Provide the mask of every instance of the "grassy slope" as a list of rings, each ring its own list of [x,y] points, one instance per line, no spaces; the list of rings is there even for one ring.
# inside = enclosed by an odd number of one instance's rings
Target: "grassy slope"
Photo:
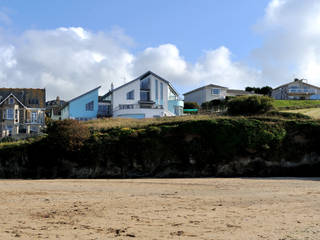
[[[286,112],[295,113],[300,113],[311,117],[315,119],[320,119],[320,108],[305,108],[307,109],[303,109],[287,110],[282,112]]]
[[[320,100],[274,100],[273,103],[274,107],[275,107],[280,110],[285,109],[296,109],[311,108],[320,107]]]

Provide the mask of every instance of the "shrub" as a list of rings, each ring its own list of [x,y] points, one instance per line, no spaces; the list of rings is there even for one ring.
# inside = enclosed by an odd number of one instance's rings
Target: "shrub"
[[[200,108],[198,104],[195,102],[184,102],[184,109],[199,109]]]
[[[256,95],[252,96],[243,96],[237,97],[229,101],[228,101],[227,105],[228,109],[228,113],[232,115],[252,115],[265,113],[271,110],[273,107],[272,103],[273,99],[269,97],[263,96],[259,96]]]
[[[56,121],[52,121],[48,123],[46,131],[48,135],[47,139],[51,145],[58,147],[58,149],[63,149],[67,151],[76,151],[80,149],[84,145],[84,141],[90,137],[90,132],[88,128],[82,124],[75,120],[67,119],[69,120]]]

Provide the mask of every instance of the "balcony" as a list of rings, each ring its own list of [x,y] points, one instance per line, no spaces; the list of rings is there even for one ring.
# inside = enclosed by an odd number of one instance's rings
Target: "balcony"
[[[114,111],[122,110],[133,109],[163,109],[163,106],[161,105],[155,105],[153,101],[153,104],[147,104],[143,102],[144,103],[134,104],[120,104],[118,107],[114,108]]]
[[[316,90],[314,89],[310,89],[294,88],[290,89],[289,87],[288,91],[288,95],[312,95],[316,94]]]

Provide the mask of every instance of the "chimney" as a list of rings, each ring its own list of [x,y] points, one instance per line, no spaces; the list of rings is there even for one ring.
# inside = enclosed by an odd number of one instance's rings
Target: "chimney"
[[[59,105],[60,105],[60,97],[58,95],[56,98],[56,104]]]
[[[113,83],[111,83],[111,91],[113,91],[114,87]]]

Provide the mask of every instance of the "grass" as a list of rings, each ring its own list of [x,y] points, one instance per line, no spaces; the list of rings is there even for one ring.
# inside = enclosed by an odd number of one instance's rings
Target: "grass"
[[[156,118],[140,119],[118,118],[110,118],[100,119],[84,122],[83,124],[95,130],[106,129],[115,128],[119,127],[120,128],[124,127],[135,128],[139,128],[150,125],[156,125],[166,123],[172,123],[184,121],[197,120],[205,120],[217,118],[219,116],[213,115],[185,115],[187,116],[168,117]]]
[[[273,106],[279,110],[291,109],[295,109],[314,108],[320,108],[320,100],[274,100],[273,102]]]
[[[186,121],[207,120],[218,119],[239,119],[246,118],[255,119],[263,121],[271,121],[271,122],[296,120],[303,121],[314,121],[314,120],[293,115],[285,114],[281,114],[281,112],[276,115],[274,111],[266,114],[261,115],[249,116],[219,116],[211,114],[212,115],[205,114],[191,115],[172,117],[155,118],[145,119],[136,119],[114,118],[109,118],[99,119],[85,122],[81,123],[88,127],[98,131],[101,130],[106,130],[112,128],[142,128],[150,125],[171,124],[178,123]]]
[[[303,109],[287,110],[282,112],[286,112],[293,113],[298,113],[306,115],[311,117],[315,119],[320,119],[320,108],[305,108],[307,109]]]

